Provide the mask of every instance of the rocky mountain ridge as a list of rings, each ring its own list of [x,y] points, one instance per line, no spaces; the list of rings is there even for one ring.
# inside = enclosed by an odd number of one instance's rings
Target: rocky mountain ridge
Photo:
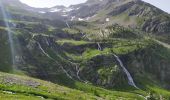
[[[58,6],[50,8],[34,8],[24,5],[17,0],[14,1],[14,3],[10,3],[11,5],[8,6],[12,6],[12,4],[16,5],[24,10],[25,10],[30,13],[33,17],[37,17],[38,16],[42,18],[54,20],[54,19],[58,20],[77,21],[82,21],[93,22],[97,24],[101,24],[106,23],[106,19],[107,19],[111,20],[106,24],[110,25],[113,24],[117,24],[121,25],[125,27],[137,28],[143,31],[156,34],[168,34],[170,31],[169,26],[170,20],[169,22],[170,15],[159,9],[151,5],[140,0],[94,0],[90,0],[84,3],[76,5],[72,5],[68,7],[60,6]],[[24,11],[20,10],[15,12],[17,13],[21,13]],[[10,2],[10,0],[9,1],[5,1],[6,3]]]
[[[169,31],[169,15],[157,8],[151,5],[139,0],[90,0],[85,3],[77,5],[73,5],[67,8],[62,6],[58,6],[51,8],[38,9],[23,5],[16,0],[12,4],[7,0],[3,0],[4,9],[1,5],[0,16],[0,56],[0,71],[34,77],[55,83],[64,86],[92,94],[92,98],[114,99],[122,96],[110,96],[114,90],[124,92],[131,92],[133,95],[127,94],[130,100],[137,99],[141,100],[145,99],[148,95],[152,98],[164,98],[168,100],[170,97],[169,91],[170,87],[169,75],[170,75],[169,67],[170,51],[167,47]],[[41,92],[37,95],[47,98],[57,98],[56,95],[52,95],[48,92]],[[12,55],[9,39],[9,34],[12,34],[13,46],[16,52],[15,56]],[[2,90],[6,89],[9,91],[14,91],[23,94],[21,91],[14,89],[2,84]],[[66,93],[60,94],[60,97],[64,95],[70,99],[71,96],[67,96],[67,91]],[[21,80],[17,75],[16,80]],[[84,94],[84,98],[87,99],[86,94]],[[128,97],[121,97],[126,100]],[[2,80],[6,80],[6,78],[2,77]],[[17,82],[12,77],[12,81]],[[14,59],[15,64],[11,63]],[[19,4],[23,6],[15,6]],[[73,98],[79,99],[77,96]],[[27,92],[24,94],[31,94]],[[87,18],[89,20],[83,20]],[[167,43],[163,43],[164,40]],[[9,76],[6,73],[5,76]]]

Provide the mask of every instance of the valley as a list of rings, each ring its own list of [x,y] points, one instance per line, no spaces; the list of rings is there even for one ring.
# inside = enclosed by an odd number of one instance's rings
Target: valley
[[[51,100],[170,100],[170,48],[169,44],[170,24],[170,15],[155,7],[140,0],[90,0],[84,3],[70,6],[71,7],[58,6],[51,8],[32,8],[16,0],[11,3],[11,0],[0,0],[0,7],[0,99],[9,100],[13,99],[26,100],[40,100],[44,99]]]

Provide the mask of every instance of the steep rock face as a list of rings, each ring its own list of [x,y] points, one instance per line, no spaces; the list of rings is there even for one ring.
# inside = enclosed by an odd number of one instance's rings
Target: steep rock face
[[[12,62],[12,60],[10,55],[11,55],[10,45],[8,39],[7,31],[5,29],[1,29],[0,27],[0,52],[1,50],[0,55],[1,55],[0,58],[0,70],[3,71],[8,72],[12,71],[12,66],[11,68]],[[5,68],[3,67],[6,66]]]
[[[110,12],[109,15],[114,16],[118,15],[124,12],[134,5],[136,3],[133,1],[131,2],[129,2],[121,5],[114,8],[113,11]]]
[[[170,28],[169,30],[170,25],[170,21],[166,20],[162,21],[161,20],[154,18],[156,19],[151,19],[146,22],[142,25],[142,29],[147,32],[163,33],[167,33],[165,34],[170,33]]]
[[[68,12],[69,16],[75,16],[77,18],[85,18],[93,16],[99,11],[103,9],[104,7],[108,2],[108,0],[88,0],[87,2],[77,5],[70,6],[70,8],[76,9],[71,11],[72,12]]]
[[[132,2],[130,3],[134,5],[129,8],[130,10],[129,14],[130,16],[133,15],[140,16],[143,17],[141,16],[146,17],[153,17],[158,15],[165,14],[165,12],[164,12],[158,8],[156,8],[156,7],[152,5],[147,3],[140,0],[133,0],[135,1],[130,1]]]
[[[139,28],[144,31],[148,32],[157,33],[169,33],[169,15],[161,10],[149,4],[139,0],[121,0],[117,1],[110,0],[112,1],[106,1],[100,5],[101,4],[96,4],[92,6],[94,10],[90,10],[92,13],[91,14],[86,12],[87,13],[84,13],[85,9],[89,10],[90,8],[89,5],[84,6],[83,9],[79,9],[72,12],[80,12],[79,16],[80,15],[87,14],[84,17],[78,16],[84,20],[86,20],[88,17],[88,21],[95,21],[98,23],[100,22],[105,23],[106,19],[106,18],[110,18],[110,20],[109,24],[115,24],[115,23],[119,24],[123,26],[135,28]],[[97,8],[94,8],[98,6],[101,9]],[[125,20],[126,21],[121,21],[121,20]],[[103,2],[102,0],[101,2]],[[88,7],[89,9],[87,9]],[[134,19],[131,19],[132,18]]]
[[[75,5],[69,6],[71,7],[58,6],[50,8],[38,9],[40,8],[32,8],[26,5],[19,2],[18,0],[12,1],[13,3],[8,4],[8,2],[11,2],[11,0],[7,1],[3,1],[8,8],[9,12],[10,10],[12,14],[11,16],[15,19],[23,19],[27,20],[28,19],[27,14],[18,17],[18,13],[26,12],[30,14],[32,18],[28,20],[34,20],[32,21],[39,20],[34,17],[38,17],[44,19],[59,19],[64,21],[67,20],[74,20],[94,22],[101,23],[105,23],[106,19],[106,18],[110,18],[110,20],[109,24],[115,24],[115,23],[128,27],[136,28],[140,28],[143,31],[155,33],[169,33],[169,25],[170,21],[169,20],[170,16],[166,13],[159,9],[151,5],[140,0],[93,0],[89,0],[86,2],[81,4]],[[24,9],[19,9],[18,7],[22,8]],[[10,9],[13,8],[15,9]]]
[[[71,66],[70,64],[69,66],[69,62],[67,62],[60,57],[61,53],[61,49],[57,47],[59,46],[55,44],[55,39],[52,37],[43,36],[39,35],[40,36],[36,36],[28,42],[27,46],[28,47],[24,49],[24,44],[23,47],[23,51],[24,51],[23,55],[25,58],[24,60],[26,64],[25,67],[23,65],[20,69],[27,72],[32,76],[35,76],[44,79],[52,81],[61,80],[59,79],[61,78],[57,78],[54,80],[54,76],[55,77],[62,75],[66,77],[66,74],[61,67],[61,66],[70,74],[74,77],[74,73],[71,71],[73,70]]]
[[[102,86],[109,88],[109,87],[111,88],[120,86],[125,85],[129,84],[128,83],[128,82],[127,78],[125,74],[122,70],[120,66],[119,67],[118,63],[113,56],[107,55],[100,55],[102,56],[97,56],[84,63],[83,63],[82,67],[83,66],[82,70],[80,72],[80,76],[84,78],[84,79],[89,81],[93,83],[94,84]]]
[[[49,80],[54,82],[67,81],[69,74],[74,80],[83,81],[87,81],[96,85],[103,86],[107,88],[112,88],[118,86],[122,86],[127,85],[127,78],[125,74],[117,63],[116,59],[110,54],[104,55],[113,49],[117,53],[124,53],[124,56],[120,58],[124,64],[127,65],[127,68],[134,78],[135,80],[139,78],[138,75],[144,76],[146,72],[147,73],[151,74],[164,85],[169,88],[169,70],[169,57],[164,57],[165,55],[169,55],[169,51],[166,51],[165,48],[161,48],[151,47],[152,50],[148,49],[143,51],[139,51],[145,42],[139,40],[144,38],[143,37],[139,38],[137,33],[132,31],[127,30],[122,26],[117,25],[118,24],[124,24],[130,20],[129,22],[134,22],[126,25],[136,25],[140,23],[141,26],[136,26],[147,32],[156,32],[160,33],[169,32],[169,16],[160,10],[152,6],[141,1],[135,0],[102,0],[93,0],[79,5],[71,6],[71,10],[67,8],[63,7],[59,7],[56,9],[64,9],[61,11],[68,11],[66,12],[59,12],[57,13],[68,14],[68,18],[75,16],[82,18],[90,17],[96,14],[100,15],[98,20],[96,16],[93,18],[96,18],[94,22],[89,20],[98,28],[92,26],[87,22],[71,22],[71,28],[68,28],[65,22],[67,20],[61,21],[66,18],[64,17],[60,20],[54,20],[55,18],[46,19],[47,16],[45,17],[41,15],[34,15],[35,13],[27,9],[26,11],[31,12],[30,16],[20,13],[24,10],[13,12],[12,10],[8,9],[14,22],[10,22],[12,30],[15,32],[15,38],[17,37],[19,42],[20,48],[19,52],[23,61],[18,65],[18,69],[31,76],[37,77],[42,79]],[[0,39],[2,44],[0,44],[1,54],[4,57],[0,57],[0,62],[2,64],[2,71],[10,71],[10,51],[6,33],[3,28],[2,31]],[[98,25],[107,18],[109,16],[111,24],[116,23],[117,26],[118,28],[111,29],[109,34],[107,30],[105,35],[99,28]],[[104,51],[97,51],[97,42],[101,42],[102,50]],[[46,10],[48,17],[53,16],[54,12],[48,12],[48,8]],[[56,41],[61,40],[68,43],[61,45]],[[121,16],[126,17],[126,21],[121,19]],[[0,22],[1,27],[5,26],[3,22]],[[90,55],[89,59],[83,58],[83,56],[85,57]],[[165,50],[160,52],[154,50]],[[132,51],[132,52],[137,51],[134,53],[128,53]],[[167,54],[163,55],[165,51]],[[7,69],[3,68],[5,65]],[[161,14],[162,14],[163,18],[162,20]],[[154,16],[151,19],[150,16]],[[136,41],[130,41],[134,39]],[[137,43],[138,41],[143,43]],[[108,34],[106,37],[103,36]],[[20,12],[19,14],[15,12]],[[122,23],[119,21],[123,21]],[[115,20],[120,19],[117,21]]]
[[[141,76],[147,73],[151,76],[148,77],[153,77],[161,83],[161,87],[162,86],[169,89],[170,88],[168,84],[170,84],[169,78],[170,72],[170,62],[169,57],[170,51],[166,48],[161,47],[163,46],[158,45],[154,45],[156,46],[149,47],[142,50],[138,51],[122,56],[122,59],[124,59],[124,63],[126,64],[128,68],[131,73],[134,73],[134,77],[137,76],[135,77]],[[160,51],[159,51],[158,47],[159,48],[164,48]],[[159,54],[161,53],[159,52],[164,52],[164,54]]]

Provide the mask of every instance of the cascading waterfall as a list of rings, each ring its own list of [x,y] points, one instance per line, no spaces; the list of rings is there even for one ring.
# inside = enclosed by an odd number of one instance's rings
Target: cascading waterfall
[[[53,59],[53,58],[48,55],[41,46],[39,42],[35,42],[39,45],[38,46],[43,53],[43,54],[47,56],[48,58]]]
[[[52,60],[56,63],[59,64],[58,62],[47,53],[46,53],[42,47],[41,47],[40,43],[36,41],[36,42],[38,45],[38,46],[44,55],[48,57],[48,58]],[[59,65],[60,67],[70,79],[73,79],[71,75],[69,75],[67,71],[64,69],[62,65]]]
[[[66,24],[69,29],[70,27],[70,26],[66,20]]]
[[[15,56],[16,58],[16,53],[14,48],[14,44],[12,30],[10,29],[9,20],[8,22],[9,17],[8,17],[3,5],[1,1],[0,2],[0,11],[2,12],[2,16],[3,16],[7,31],[9,41],[10,45],[12,59],[12,63],[13,69],[17,69],[16,68],[15,64],[16,66]]]
[[[80,69],[79,69],[77,64],[75,64],[76,68],[77,74],[76,74],[78,79],[82,81],[80,77],[79,76]]]
[[[85,33],[81,32],[82,35],[85,35],[83,34]]]
[[[119,63],[121,67],[127,76],[128,80],[128,84],[138,89],[139,89],[134,82],[132,76],[131,75],[123,64],[119,57],[117,55],[113,54],[116,59]],[[99,43],[97,43],[98,45],[98,50],[102,51],[100,50],[102,49]]]
[[[77,72],[76,75],[79,80],[85,83],[88,82],[83,80],[82,80],[79,75],[80,71],[80,66],[79,68],[78,63],[75,63],[60,56],[58,56],[59,58],[66,61],[66,60],[70,63],[75,66]]]
[[[77,64],[72,62],[68,60],[71,64],[75,65],[77,73],[76,74],[78,79],[81,81],[87,83],[81,79],[79,75],[80,71],[80,69],[79,69]],[[71,28],[67,21],[66,22],[66,26],[69,28]],[[81,32],[82,35],[85,35],[83,34],[85,33]],[[60,58],[62,58],[61,56]],[[64,60],[66,60],[65,58]]]
[[[116,59],[119,63],[123,70],[126,74],[128,79],[128,84],[136,88],[138,88],[134,82],[132,76],[131,75],[123,64],[119,57],[117,55],[113,54]]]
[[[99,42],[97,42],[99,52],[100,51],[102,50],[102,49]]]
[[[82,80],[79,75],[80,73],[80,67],[78,67],[78,64],[74,63],[73,64],[75,65],[77,73],[76,74],[78,79],[82,82],[87,83],[87,81]]]
[[[46,37],[45,41],[46,39],[46,44],[49,46],[50,45]]]

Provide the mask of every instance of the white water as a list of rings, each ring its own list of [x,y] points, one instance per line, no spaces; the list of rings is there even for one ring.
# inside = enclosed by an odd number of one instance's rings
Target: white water
[[[147,95],[146,97],[142,95],[138,94],[138,96],[142,97],[144,100],[148,100],[148,99]]]
[[[136,88],[138,88],[134,82],[132,77],[126,68],[123,64],[119,57],[118,56],[114,54],[114,56],[119,63],[123,70],[126,74],[128,79],[128,84]]]
[[[47,37],[46,39],[46,43],[49,47],[49,43]]]
[[[75,63],[69,60],[67,60],[67,61],[76,67],[76,75],[79,80],[85,83],[87,82],[83,80],[82,80],[79,75],[80,71],[80,68],[77,63]],[[66,59],[60,56],[59,56],[62,60],[66,60]]]
[[[38,46],[43,53],[43,54],[47,56],[48,58],[53,59],[53,58],[48,55],[41,46],[39,42],[35,42],[39,45]]]
[[[80,71],[80,69],[76,63],[74,63],[74,64],[76,68],[77,73],[76,74],[78,79],[83,82],[86,83],[88,82],[83,80],[82,80],[79,75]]]
[[[77,78],[81,81],[86,83],[86,81],[84,81],[80,78],[79,73],[80,73],[80,69],[77,64],[72,62],[68,60],[66,61],[69,61],[71,64],[75,65],[77,73],[76,74]],[[71,28],[67,21],[66,20],[66,24],[68,28]],[[81,33],[83,36],[87,36],[82,32]],[[65,60],[67,60],[63,58],[63,57],[59,57],[61,58]]]
[[[99,42],[97,42],[99,52],[100,51],[102,50],[102,49]]]
[[[38,45],[40,49],[43,53],[44,55],[48,57],[48,58],[52,60],[57,64],[59,64],[56,60],[52,58],[49,54],[45,52],[43,48],[41,47],[40,43],[36,41],[36,42]],[[59,65],[60,67],[70,79],[73,79],[63,67],[62,65]]]
[[[13,69],[16,69],[15,66],[16,68],[15,63],[16,65],[15,57],[16,55],[14,47],[14,42],[12,36],[13,38],[12,32],[10,28],[10,26],[7,20],[10,18],[8,17],[3,5],[1,1],[0,2],[0,9],[2,13],[6,27],[8,35],[8,37],[10,45],[11,53],[12,59],[12,63]]]
[[[80,77],[79,75],[80,71],[80,69],[76,63],[75,65],[76,69],[77,73],[76,72],[77,77],[79,80],[84,82]]]
[[[70,27],[70,26],[66,20],[66,24],[69,29]]]
[[[81,32],[82,35],[85,35],[83,34],[85,33]]]
[[[46,99],[42,96],[36,96],[42,99]]]
[[[113,54],[116,59],[119,63],[123,70],[127,76],[128,80],[128,84],[138,89],[138,88],[134,82],[132,76],[131,75],[123,64],[119,57],[117,55]],[[102,51],[100,50],[102,49],[99,43],[97,41],[98,46],[98,50]]]

